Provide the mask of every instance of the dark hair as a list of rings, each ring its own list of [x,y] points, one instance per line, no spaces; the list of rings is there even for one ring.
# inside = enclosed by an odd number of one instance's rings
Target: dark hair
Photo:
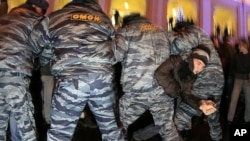
[[[249,48],[249,44],[248,39],[244,38],[240,38],[238,42],[235,44],[235,48],[238,54],[240,52],[239,45],[240,47],[240,42],[241,42],[247,45],[247,50],[250,51]]]
[[[230,41],[231,37],[229,36],[223,36],[223,43],[226,43]]]
[[[99,4],[95,1],[97,0],[72,0],[72,1],[68,3],[63,7],[66,7],[70,5],[80,5],[90,3],[95,4]]]
[[[147,19],[139,14],[141,13],[132,13],[129,15],[124,16],[123,20],[122,24],[123,22],[122,26],[128,25],[130,22],[135,20],[142,19]]]
[[[44,10],[47,10],[49,6],[49,3],[45,0],[27,0],[26,2],[27,4],[31,4],[32,5],[33,4],[38,7]]]
[[[187,27],[191,25],[195,25],[194,24],[193,22],[185,21],[181,21],[176,23],[174,28],[172,29],[176,32],[183,30],[182,29]]]

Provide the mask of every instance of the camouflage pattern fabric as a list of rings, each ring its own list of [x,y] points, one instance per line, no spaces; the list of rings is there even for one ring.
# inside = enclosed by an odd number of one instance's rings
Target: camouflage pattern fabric
[[[192,122],[191,124],[192,117],[196,114],[191,113],[191,115],[189,111],[186,111],[186,109],[194,110],[193,108],[186,104],[182,102],[182,104],[181,102],[178,108],[177,107],[175,112],[174,120],[176,127],[178,130],[179,131],[190,130],[192,127]],[[183,107],[185,108],[182,108]]]
[[[35,56],[34,59],[34,64],[36,70],[36,68],[38,69],[42,66],[49,67],[50,70],[50,63],[53,58],[54,57],[53,52],[51,45],[51,41],[49,33],[49,25],[50,21],[48,17],[42,17],[38,19],[36,20],[38,21],[34,22],[34,26],[31,33],[30,34],[28,39],[28,43],[32,50]],[[51,75],[51,72],[50,73]]]
[[[50,62],[52,63],[51,68],[52,74],[55,76],[80,75],[83,73],[94,72],[98,72],[109,73],[114,71],[112,65],[116,61],[111,47],[115,32],[109,17],[104,13],[99,5],[94,3],[83,3],[85,4],[77,5],[69,4],[60,10],[54,12],[50,14],[48,18],[45,18],[39,22],[35,22],[35,27],[32,32],[29,39],[30,45],[39,58],[40,63],[43,66]]]
[[[161,87],[159,87],[154,90],[148,92],[138,93],[126,93],[120,100],[120,118],[123,125],[126,130],[135,120],[136,120],[147,110],[149,110],[153,117],[154,121],[155,128],[158,130],[161,137],[163,141],[180,141],[180,138],[175,126],[173,122],[174,107],[174,103],[173,99],[166,95]]]
[[[158,66],[169,57],[169,43],[166,35],[166,31],[158,29],[156,26],[152,25],[146,21],[140,21],[139,23],[130,25],[120,29],[119,30],[116,36],[116,48],[113,48],[116,58],[116,62],[122,62],[122,70],[121,81],[123,88],[123,92],[147,92],[151,90],[157,88],[158,84],[154,79],[154,73]],[[143,29],[148,28],[149,29]]]
[[[33,53],[31,48],[28,44],[28,38],[33,28],[33,24],[37,21],[38,18],[40,18],[37,14],[32,11],[27,10],[23,8],[20,8],[13,12],[0,17],[0,55],[0,70],[5,71],[15,72],[22,73],[26,75],[31,76],[31,72],[33,68],[33,60],[34,58]]]
[[[51,128],[48,132],[48,141],[70,141],[72,138],[76,124],[82,111],[87,103],[95,118],[97,123],[102,134],[102,141],[120,141],[124,139],[121,135],[121,131],[118,127],[116,121],[113,107],[115,101],[114,92],[110,83],[113,79],[113,75],[93,73],[89,73],[81,76],[58,78],[56,88],[52,102],[51,124]]]
[[[154,78],[154,72],[162,62],[169,57],[169,43],[166,35],[166,31],[160,29],[145,19],[133,19],[129,24],[119,29],[116,35],[116,43],[113,47],[115,54],[117,62],[121,62],[122,66],[121,84],[122,84],[124,94],[120,101],[120,118],[123,124],[125,130],[127,130],[128,126],[134,122],[138,118],[147,110],[149,110],[153,116],[155,124],[160,127],[160,134],[163,140],[179,140],[178,133],[173,122],[174,106],[173,102],[173,98],[168,97],[161,86],[160,87]]]
[[[171,32],[167,35],[169,35],[169,39],[171,43],[171,48],[170,50],[171,54],[179,54],[185,59],[191,51],[191,48],[195,47],[199,44],[205,44],[210,48],[211,52],[211,58],[207,66],[202,73],[199,74],[197,79],[194,84],[192,93],[196,96],[202,99],[208,99],[213,100],[216,104],[217,109],[219,110],[219,108],[222,94],[224,85],[224,79],[222,67],[219,56],[214,48],[213,44],[209,37],[203,30],[196,26],[190,25],[180,32]],[[208,115],[208,120],[210,128],[210,135],[213,140],[218,140],[222,139],[222,131],[221,126],[219,122],[219,111],[218,111],[209,116]],[[182,110],[187,111],[194,111],[189,109],[192,107],[184,106],[183,105]],[[187,120],[186,125],[187,125],[186,129],[191,124]],[[196,115],[196,111],[192,114],[190,116]],[[183,119],[187,118],[190,119],[188,116],[182,118]],[[177,123],[186,124],[183,122],[179,122]],[[176,125],[181,126],[185,127],[185,125]]]
[[[4,72],[0,72],[0,114],[0,140],[6,140],[6,131],[8,126],[9,116],[11,114],[15,115],[14,119],[15,118],[19,132],[23,141],[36,141],[35,121],[33,117],[34,111],[34,107],[32,101],[31,95],[29,91],[29,85],[30,81],[28,77],[24,77],[24,75],[15,76],[12,74]]]
[[[113,76],[113,67],[112,65],[115,60],[111,47],[115,32],[109,17],[104,13],[98,3],[91,2],[76,5],[72,4],[68,4],[63,8],[50,14],[48,20],[46,18],[39,23],[33,31],[34,37],[31,42],[33,48],[36,52],[40,52],[39,57],[41,64],[43,65],[51,61],[52,65],[51,67],[52,73],[56,78],[58,82],[56,91],[53,98],[51,121],[51,128],[48,132],[48,141],[61,141],[59,140],[70,141],[79,117],[86,104],[90,107],[91,112],[95,115],[98,125],[102,134],[102,139],[105,141],[116,141],[123,140],[121,132],[117,125],[113,108],[114,106],[114,94],[111,76]],[[38,29],[45,29],[42,31]],[[80,76],[76,78],[75,76]]]
[[[0,80],[0,97],[1,104],[0,109],[1,113],[0,128],[0,140],[5,140],[7,125],[10,115],[15,115],[17,126],[16,124],[23,141],[32,141],[36,140],[35,123],[33,115],[34,109],[30,95],[29,88],[29,79],[25,76],[30,76],[33,69],[34,54],[31,47],[29,46],[28,41],[29,36],[32,31],[34,23],[41,17],[33,11],[21,7],[17,8],[11,12],[0,17],[0,71],[1,75]]]
[[[67,75],[78,74],[80,75],[85,72],[98,72],[109,73],[113,71],[112,64],[115,60],[114,55],[111,48],[112,39],[114,38],[115,31],[113,27],[109,17],[103,12],[98,4],[89,4],[85,4],[77,5],[68,5],[62,9],[53,13],[49,16],[50,20],[50,37],[52,42],[52,46],[54,55],[52,63],[52,74],[56,76],[63,75],[63,76]]]

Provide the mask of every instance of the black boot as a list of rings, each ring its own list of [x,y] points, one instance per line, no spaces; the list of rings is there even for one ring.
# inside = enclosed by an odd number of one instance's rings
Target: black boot
[[[187,141],[189,134],[190,130],[182,130],[184,131],[180,131],[180,134],[183,140],[183,141]]]

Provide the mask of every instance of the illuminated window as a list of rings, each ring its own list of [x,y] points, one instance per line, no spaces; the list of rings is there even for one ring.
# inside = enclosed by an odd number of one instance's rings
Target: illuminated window
[[[141,15],[145,15],[146,13],[146,0],[112,0],[111,2],[110,15],[111,19],[112,17],[112,22],[115,26],[115,23],[119,24],[121,22],[122,18],[123,17],[132,13],[140,13]]]
[[[167,7],[167,18],[166,16],[168,23],[168,29],[170,29],[175,25],[178,15],[178,14],[183,13],[182,17],[183,15],[184,20],[190,20],[188,21],[196,23],[197,19],[197,11],[196,2],[195,4],[194,0],[169,0]]]
[[[214,26],[214,32],[215,34],[224,36],[224,34],[234,35],[235,34],[236,24],[236,16],[234,12],[227,8],[219,6],[218,5],[215,9],[213,16]],[[231,16],[228,16],[229,15]]]
[[[8,4],[8,11],[9,11],[13,8],[18,6],[24,3],[25,2],[27,1],[25,0],[7,0]]]
[[[55,0],[54,11],[60,9],[66,5],[64,4],[66,4],[72,0]]]
[[[250,35],[250,15],[248,15],[248,35]]]

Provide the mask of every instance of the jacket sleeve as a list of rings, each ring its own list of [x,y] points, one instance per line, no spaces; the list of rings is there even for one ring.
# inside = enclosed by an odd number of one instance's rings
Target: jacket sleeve
[[[115,40],[112,48],[115,55],[116,60],[115,63],[120,62],[123,60],[125,55],[128,50],[128,46],[124,29],[120,29],[120,31],[119,29],[115,36]]]
[[[192,107],[193,108],[197,110],[199,110],[200,103],[199,103],[201,99],[197,97],[190,92],[192,92],[192,88],[195,80],[192,80],[185,84],[185,87],[182,88],[181,92],[180,96],[181,94],[181,97],[182,101],[186,103]]]
[[[179,96],[180,89],[180,85],[179,84],[175,78],[174,71],[175,68],[178,68],[178,64],[179,66],[180,64],[181,57],[179,56],[170,56],[170,58],[168,59],[159,66],[155,72],[155,77],[159,85],[161,85],[164,89],[167,94],[175,98]]]
[[[31,33],[30,34],[28,41],[30,46],[31,47],[33,52],[35,56],[35,59],[38,59],[41,66],[43,66],[50,62],[53,56],[52,49],[50,41],[49,30],[49,18],[47,17],[45,17],[41,19],[36,20],[38,21],[36,22],[35,22]]]

